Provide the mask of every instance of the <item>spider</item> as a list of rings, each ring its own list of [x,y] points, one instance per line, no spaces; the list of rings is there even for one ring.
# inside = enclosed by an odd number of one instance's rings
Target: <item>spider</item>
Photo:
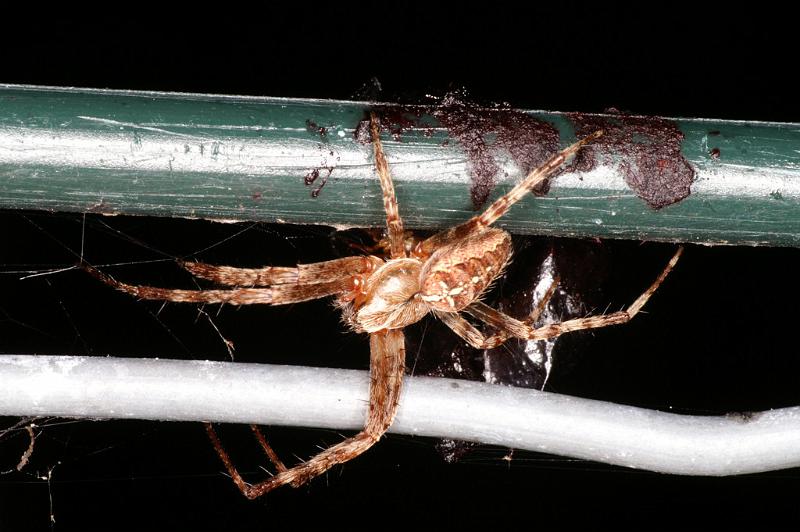
[[[626,310],[603,315],[586,317],[533,328],[537,312],[523,320],[512,318],[482,302],[481,297],[509,262],[512,251],[510,234],[491,226],[535,186],[553,175],[586,144],[603,134],[600,130],[568,147],[531,172],[520,182],[481,213],[463,223],[422,240],[408,239],[400,215],[388,164],[381,143],[379,118],[372,112],[369,126],[376,168],[382,189],[386,223],[386,246],[388,258],[373,255],[353,256],[293,267],[270,267],[248,269],[181,261],[180,265],[195,276],[230,288],[218,289],[184,290],[125,284],[87,265],[82,267],[107,285],[142,299],[178,302],[282,305],[333,296],[347,324],[356,331],[370,334],[370,373],[369,404],[363,430],[294,467],[285,467],[257,426],[251,426],[256,438],[278,473],[257,484],[248,484],[238,472],[210,423],[206,428],[213,445],[236,486],[248,499],[255,499],[282,485],[300,486],[334,466],[353,459],[373,446],[389,428],[396,414],[404,372],[405,350],[403,329],[431,313],[474,348],[483,349],[495,347],[512,337],[537,340],[553,338],[568,332],[625,323],[638,313],[676,264],[682,252],[680,247],[655,281]],[[487,336],[470,323],[463,313],[490,326],[497,331]]]

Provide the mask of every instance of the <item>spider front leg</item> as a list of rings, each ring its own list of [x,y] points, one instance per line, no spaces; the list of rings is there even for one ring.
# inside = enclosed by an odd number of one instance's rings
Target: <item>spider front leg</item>
[[[290,284],[317,284],[354,275],[368,274],[376,268],[376,258],[369,256],[352,256],[318,263],[300,264],[294,267],[286,267],[272,266],[260,268],[242,268],[213,265],[205,263],[189,261],[179,261],[180,266],[199,278],[205,279],[224,286],[257,287]]]
[[[378,173],[382,190],[384,209],[386,215],[387,233],[390,255],[392,259],[402,258],[406,256],[404,241],[404,232],[402,219],[400,215],[392,178],[389,169],[380,138],[380,122],[375,112],[370,112],[370,131],[376,168]]]
[[[257,286],[269,276],[273,276],[272,281],[282,280],[283,284],[277,283],[271,286],[262,286],[255,288],[208,289],[191,290],[166,288],[123,283],[87,264],[82,264],[81,268],[107,285],[141,299],[177,302],[244,305],[257,304],[280,305],[301,302],[351,292],[359,280],[384,262],[379,258],[370,256],[361,256],[297,266],[293,268],[273,267],[258,269],[245,269],[196,263],[184,263],[184,267],[199,277],[214,280],[222,284],[238,286],[247,279]],[[293,272],[294,281],[287,279],[286,272]]]
[[[602,130],[598,130],[571,145],[553,156],[540,166],[534,169],[521,181],[505,194],[496,200],[482,213],[457,226],[440,232],[419,243],[413,248],[412,256],[425,260],[437,250],[452,243],[460,241],[487,228],[507,213],[512,206],[523,198],[536,186],[555,175],[569,159],[573,157],[584,145],[597,139],[603,134]]]
[[[622,324],[631,320],[642,308],[673,269],[683,252],[681,245],[655,281],[625,310],[605,315],[579,318],[534,328],[530,324],[511,317],[481,302],[473,303],[465,309],[467,313],[497,329],[497,333],[486,337],[465,319],[456,313],[442,313],[438,314],[442,321],[469,344],[478,349],[490,349],[498,346],[511,337],[530,340],[544,340],[554,338],[566,333],[581,330],[590,329]]]

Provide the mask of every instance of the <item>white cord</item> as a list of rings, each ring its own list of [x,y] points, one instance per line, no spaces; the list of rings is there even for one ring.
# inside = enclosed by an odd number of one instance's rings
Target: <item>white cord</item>
[[[404,386],[400,409],[390,432],[468,440],[669,473],[695,475],[726,475],[759,472],[800,466],[800,407],[785,408],[743,416],[686,416],[520,388],[440,378],[408,377]],[[200,361],[11,355],[1,355],[0,360],[0,415],[200,421],[354,429],[360,429],[367,401],[367,372],[346,370]]]

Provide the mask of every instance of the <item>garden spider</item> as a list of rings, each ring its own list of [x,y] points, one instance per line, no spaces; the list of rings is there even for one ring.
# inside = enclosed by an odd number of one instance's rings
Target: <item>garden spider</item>
[[[334,466],[348,461],[364,452],[379,440],[391,425],[396,414],[404,371],[405,350],[403,329],[431,313],[472,346],[479,349],[496,347],[511,337],[538,340],[553,338],[567,332],[619,324],[629,321],[643,306],[673,268],[682,252],[680,247],[655,281],[627,310],[604,315],[581,318],[534,328],[535,314],[522,321],[508,316],[480,301],[481,296],[503,270],[511,255],[511,237],[507,232],[491,226],[535,186],[554,174],[587,143],[599,137],[603,132],[595,132],[552,157],[480,214],[461,224],[419,241],[407,239],[399,213],[392,180],[380,139],[380,123],[375,113],[371,113],[369,125],[377,172],[380,179],[386,216],[388,260],[375,255],[355,256],[293,267],[270,267],[247,269],[183,261],[180,265],[196,276],[231,288],[204,290],[181,290],[125,284],[87,265],[82,266],[97,278],[117,289],[142,299],[178,302],[282,305],[334,295],[349,327],[370,334],[370,371],[369,404],[363,431],[289,469],[281,462],[256,426],[253,430],[260,444],[278,471],[273,477],[253,485],[246,483],[223,448],[212,426],[206,425],[212,443],[236,485],[247,498],[254,499],[284,484],[299,486]],[[462,316],[463,312],[497,330],[486,337]]]

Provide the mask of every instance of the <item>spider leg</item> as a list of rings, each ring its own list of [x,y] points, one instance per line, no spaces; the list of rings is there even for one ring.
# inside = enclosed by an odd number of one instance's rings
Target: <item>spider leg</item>
[[[499,198],[478,217],[478,225],[489,226],[507,213],[511,206],[520,200],[537,185],[553,175],[572,157],[586,144],[602,136],[602,130],[598,130],[573,144],[555,155],[539,167],[531,171],[526,177],[503,196]]]
[[[142,286],[123,283],[104,273],[83,263],[82,268],[97,279],[116,289],[142,299],[178,302],[209,303],[207,304],[225,303],[240,305],[258,304],[279,305],[312,300],[349,291],[353,288],[354,280],[352,275],[329,281],[313,284],[293,284],[259,288],[248,288],[197,290],[171,289],[149,286]]]
[[[384,209],[386,214],[387,232],[389,243],[390,258],[406,258],[403,224],[400,214],[391,176],[380,138],[380,123],[376,113],[370,112],[370,130],[376,166],[382,190]]]
[[[279,458],[267,441],[263,434],[260,430],[258,426],[254,424],[250,426],[257,440],[266,454],[279,472],[284,472],[288,469]]]
[[[486,337],[465,319],[456,313],[443,313],[437,314],[453,331],[475,348],[482,349],[490,349],[502,344],[510,337],[532,340],[544,340],[554,338],[569,332],[621,324],[630,321],[642,308],[675,266],[683,251],[680,246],[655,281],[625,310],[605,315],[574,319],[533,329],[529,323],[515,319],[481,302],[476,302],[465,308],[466,312],[497,329],[497,333]]]
[[[435,315],[438,318],[457,335],[464,340],[471,346],[477,349],[491,349],[502,344],[499,338],[497,339],[485,337],[482,333],[465,319],[457,313],[441,312],[436,312]]]
[[[560,278],[556,277],[547,289],[538,305],[531,312],[522,322],[529,327],[533,327],[533,325],[539,318],[556,291]],[[492,340],[497,342],[497,345],[501,345],[514,336],[512,332],[504,328],[499,328],[497,332],[494,336],[498,337]],[[492,311],[495,309],[481,303],[486,308]]]
[[[403,331],[399,329],[379,331],[370,335],[370,345],[371,349],[369,403],[364,429],[356,435],[328,448],[305,462],[289,469],[282,469],[277,461],[278,474],[262,482],[250,485],[239,474],[212,427],[207,424],[207,431],[214,447],[235,484],[246,498],[254,499],[280,486],[287,484],[299,486],[319,475],[338,464],[346,462],[363,453],[379,440],[394,420],[398,405],[404,369],[405,352]]]
[[[556,276],[551,283],[547,290],[538,304],[524,321],[527,324],[531,326],[536,322],[544,311],[548,303],[554,294],[560,281],[560,277]]]
[[[360,256],[352,256],[323,262],[297,265],[296,267],[267,267],[251,269],[212,265],[206,263],[187,261],[179,261],[179,265],[197,277],[211,281],[224,286],[236,286],[255,287],[290,284],[317,284],[371,272],[382,262],[374,257]]]
[[[501,345],[510,338],[515,336],[513,332],[504,327],[504,323],[500,320],[496,320],[498,332],[487,340],[481,333],[465,320],[461,319],[451,319],[450,316],[438,315],[447,325],[463,339],[467,340],[471,345],[475,346],[474,342],[480,344],[480,348],[489,349],[483,345],[488,341],[495,343],[495,347]],[[547,304],[552,297],[559,283],[559,279],[557,276],[550,285],[548,289],[536,307],[522,323],[532,329],[532,327],[546,307]],[[470,306],[479,305],[491,311],[495,311],[490,307],[480,302],[475,302]],[[497,312],[503,316],[507,315]]]
[[[459,225],[436,234],[421,242],[414,249],[414,256],[423,259],[428,257],[436,250],[450,243],[464,238],[469,234],[487,227],[506,214],[511,207],[525,196],[531,189],[552,176],[573,156],[587,143],[593,141],[602,135],[602,131],[598,130],[561,151],[531,172],[508,192],[499,198],[482,213]]]
[[[283,463],[269,444],[261,431],[257,425],[250,425],[251,429],[260,445],[267,456],[279,472],[285,471],[288,469]],[[207,433],[213,442],[219,442],[219,439],[211,423],[206,422],[204,425]]]

